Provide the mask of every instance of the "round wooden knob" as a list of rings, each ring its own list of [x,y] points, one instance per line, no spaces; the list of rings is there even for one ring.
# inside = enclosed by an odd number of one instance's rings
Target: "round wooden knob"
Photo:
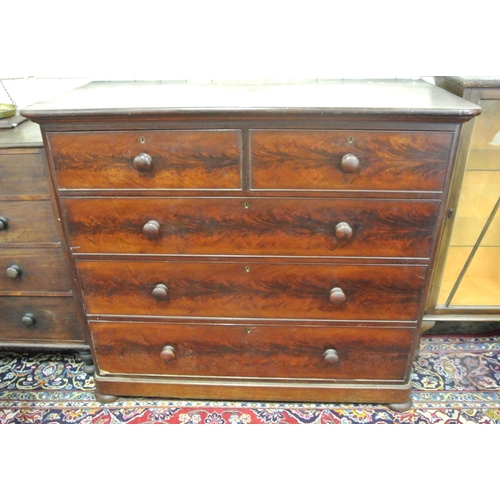
[[[328,349],[324,352],[323,356],[325,361],[332,364],[340,362],[339,361],[339,357],[337,351],[334,349]]]
[[[168,288],[166,285],[162,284],[157,284],[159,285],[156,285],[152,292],[152,296],[157,300],[161,301],[162,300],[166,300],[168,296]]]
[[[30,313],[26,313],[21,320],[22,324],[26,327],[28,328],[34,326],[36,322],[36,317],[32,314]]]
[[[7,276],[12,279],[14,279],[18,278],[22,275],[22,271],[20,267],[16,265],[11,265],[13,266],[8,267],[6,271]]]
[[[153,220],[148,221],[143,227],[143,233],[147,238],[152,239],[157,238],[160,234],[160,225],[157,221]]]
[[[355,155],[351,154],[345,154],[341,160],[341,167],[343,171],[350,173],[354,172],[358,170],[360,166],[360,162],[359,160]]]
[[[338,240],[348,240],[352,237],[353,231],[350,225],[346,222],[341,222],[336,225],[335,230],[335,234]]]
[[[165,362],[169,362],[175,359],[176,358],[176,354],[175,350],[172,346],[168,345],[163,348],[163,349],[160,354],[161,359]]]
[[[140,172],[149,172],[152,170],[153,166],[153,160],[151,156],[149,154],[145,153],[141,153],[134,158],[133,163],[134,168],[135,168]]]
[[[0,231],[8,229],[8,219],[2,216],[0,216]]]
[[[346,299],[346,295],[340,287],[335,287],[330,290],[330,302],[334,304],[339,304],[344,303]]]

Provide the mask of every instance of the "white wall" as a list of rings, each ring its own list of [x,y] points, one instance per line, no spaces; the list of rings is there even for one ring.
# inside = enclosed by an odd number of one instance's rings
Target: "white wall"
[[[488,74],[483,64],[490,44],[495,53],[497,48],[495,15],[481,16],[480,23],[457,9],[458,2],[422,0],[410,3],[393,0],[356,1],[280,0],[209,0],[205,1],[97,0],[4,0],[0,5],[1,34],[0,79],[18,78],[149,79],[206,81],[215,80],[259,81],[268,80],[302,80],[359,77],[407,77],[443,74]],[[482,52],[470,43],[476,39],[481,41]],[[475,0],[474,7],[479,10],[482,0]],[[475,29],[478,36],[466,35]]]

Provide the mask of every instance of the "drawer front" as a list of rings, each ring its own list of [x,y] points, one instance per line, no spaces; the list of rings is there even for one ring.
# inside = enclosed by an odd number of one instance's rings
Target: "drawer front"
[[[338,255],[408,257],[429,257],[434,229],[438,217],[439,201],[330,200],[254,198],[247,200],[229,198],[181,198],[159,199],[108,198],[90,199],[63,199],[64,210],[71,246],[75,253],[98,253],[252,255],[333,256]]]
[[[59,186],[64,189],[142,189],[146,188],[169,189],[241,189],[241,135],[239,131],[145,131],[127,132],[69,133],[48,133],[48,139]]]
[[[372,190],[439,191],[443,188],[452,140],[452,133],[404,132],[317,131],[279,131],[257,130],[251,132],[251,151],[252,189],[341,190]],[[345,155],[355,155],[359,164],[351,157],[349,161],[342,161]]]
[[[63,259],[61,249],[26,249],[22,248],[10,249],[0,249],[0,292],[7,292],[53,291],[68,291],[70,288],[70,280]]]
[[[263,377],[268,378],[346,380],[388,380],[401,381],[405,379],[410,349],[414,332],[410,329],[300,327],[288,325],[277,326],[233,325],[207,325],[91,323],[90,327],[101,374],[143,374],[205,377]],[[325,358],[326,351],[333,357],[332,348],[339,360]]]
[[[416,320],[426,272],[426,266],[381,265],[281,264],[244,263],[101,261],[79,261],[77,265],[89,314],[103,314],[190,317],[256,318],[344,320]]]
[[[0,297],[0,309],[2,313],[2,320],[0,324],[0,341],[4,340],[25,342],[44,341],[60,341],[83,340],[83,333],[79,324],[76,308],[72,297]]]
[[[50,197],[48,174],[45,163],[43,149],[40,153],[26,154],[2,154],[0,151],[0,196],[20,196],[41,195]]]
[[[0,217],[3,217],[7,222],[2,224],[0,232],[0,244],[5,243],[28,243],[55,242],[59,241],[54,215],[50,201],[0,201]]]

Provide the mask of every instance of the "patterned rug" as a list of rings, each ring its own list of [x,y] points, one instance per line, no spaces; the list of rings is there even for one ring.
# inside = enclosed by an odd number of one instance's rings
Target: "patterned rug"
[[[413,409],[403,413],[394,412],[382,405],[355,404],[225,402],[162,400],[142,398],[120,398],[112,404],[99,404],[93,396],[94,380],[83,372],[81,360],[71,353],[24,353],[0,352],[0,424],[118,424],[122,423],[217,424],[385,424],[407,423],[422,424],[500,423],[500,333],[486,337],[453,337],[427,336],[422,339],[420,354],[413,371]]]

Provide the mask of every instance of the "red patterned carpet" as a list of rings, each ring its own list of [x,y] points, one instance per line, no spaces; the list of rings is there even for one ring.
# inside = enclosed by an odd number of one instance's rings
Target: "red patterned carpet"
[[[393,412],[383,405],[353,404],[289,403],[187,401],[122,398],[111,404],[102,404],[95,401],[93,393],[93,378],[85,374],[78,358],[72,354],[22,353],[0,352],[0,424],[110,424],[133,423],[202,424],[357,424],[361,423],[382,424],[409,423],[427,424],[442,423],[500,423],[500,333],[486,337],[452,337],[430,336],[423,338],[419,357],[414,366],[413,377],[413,409],[404,413]]]

